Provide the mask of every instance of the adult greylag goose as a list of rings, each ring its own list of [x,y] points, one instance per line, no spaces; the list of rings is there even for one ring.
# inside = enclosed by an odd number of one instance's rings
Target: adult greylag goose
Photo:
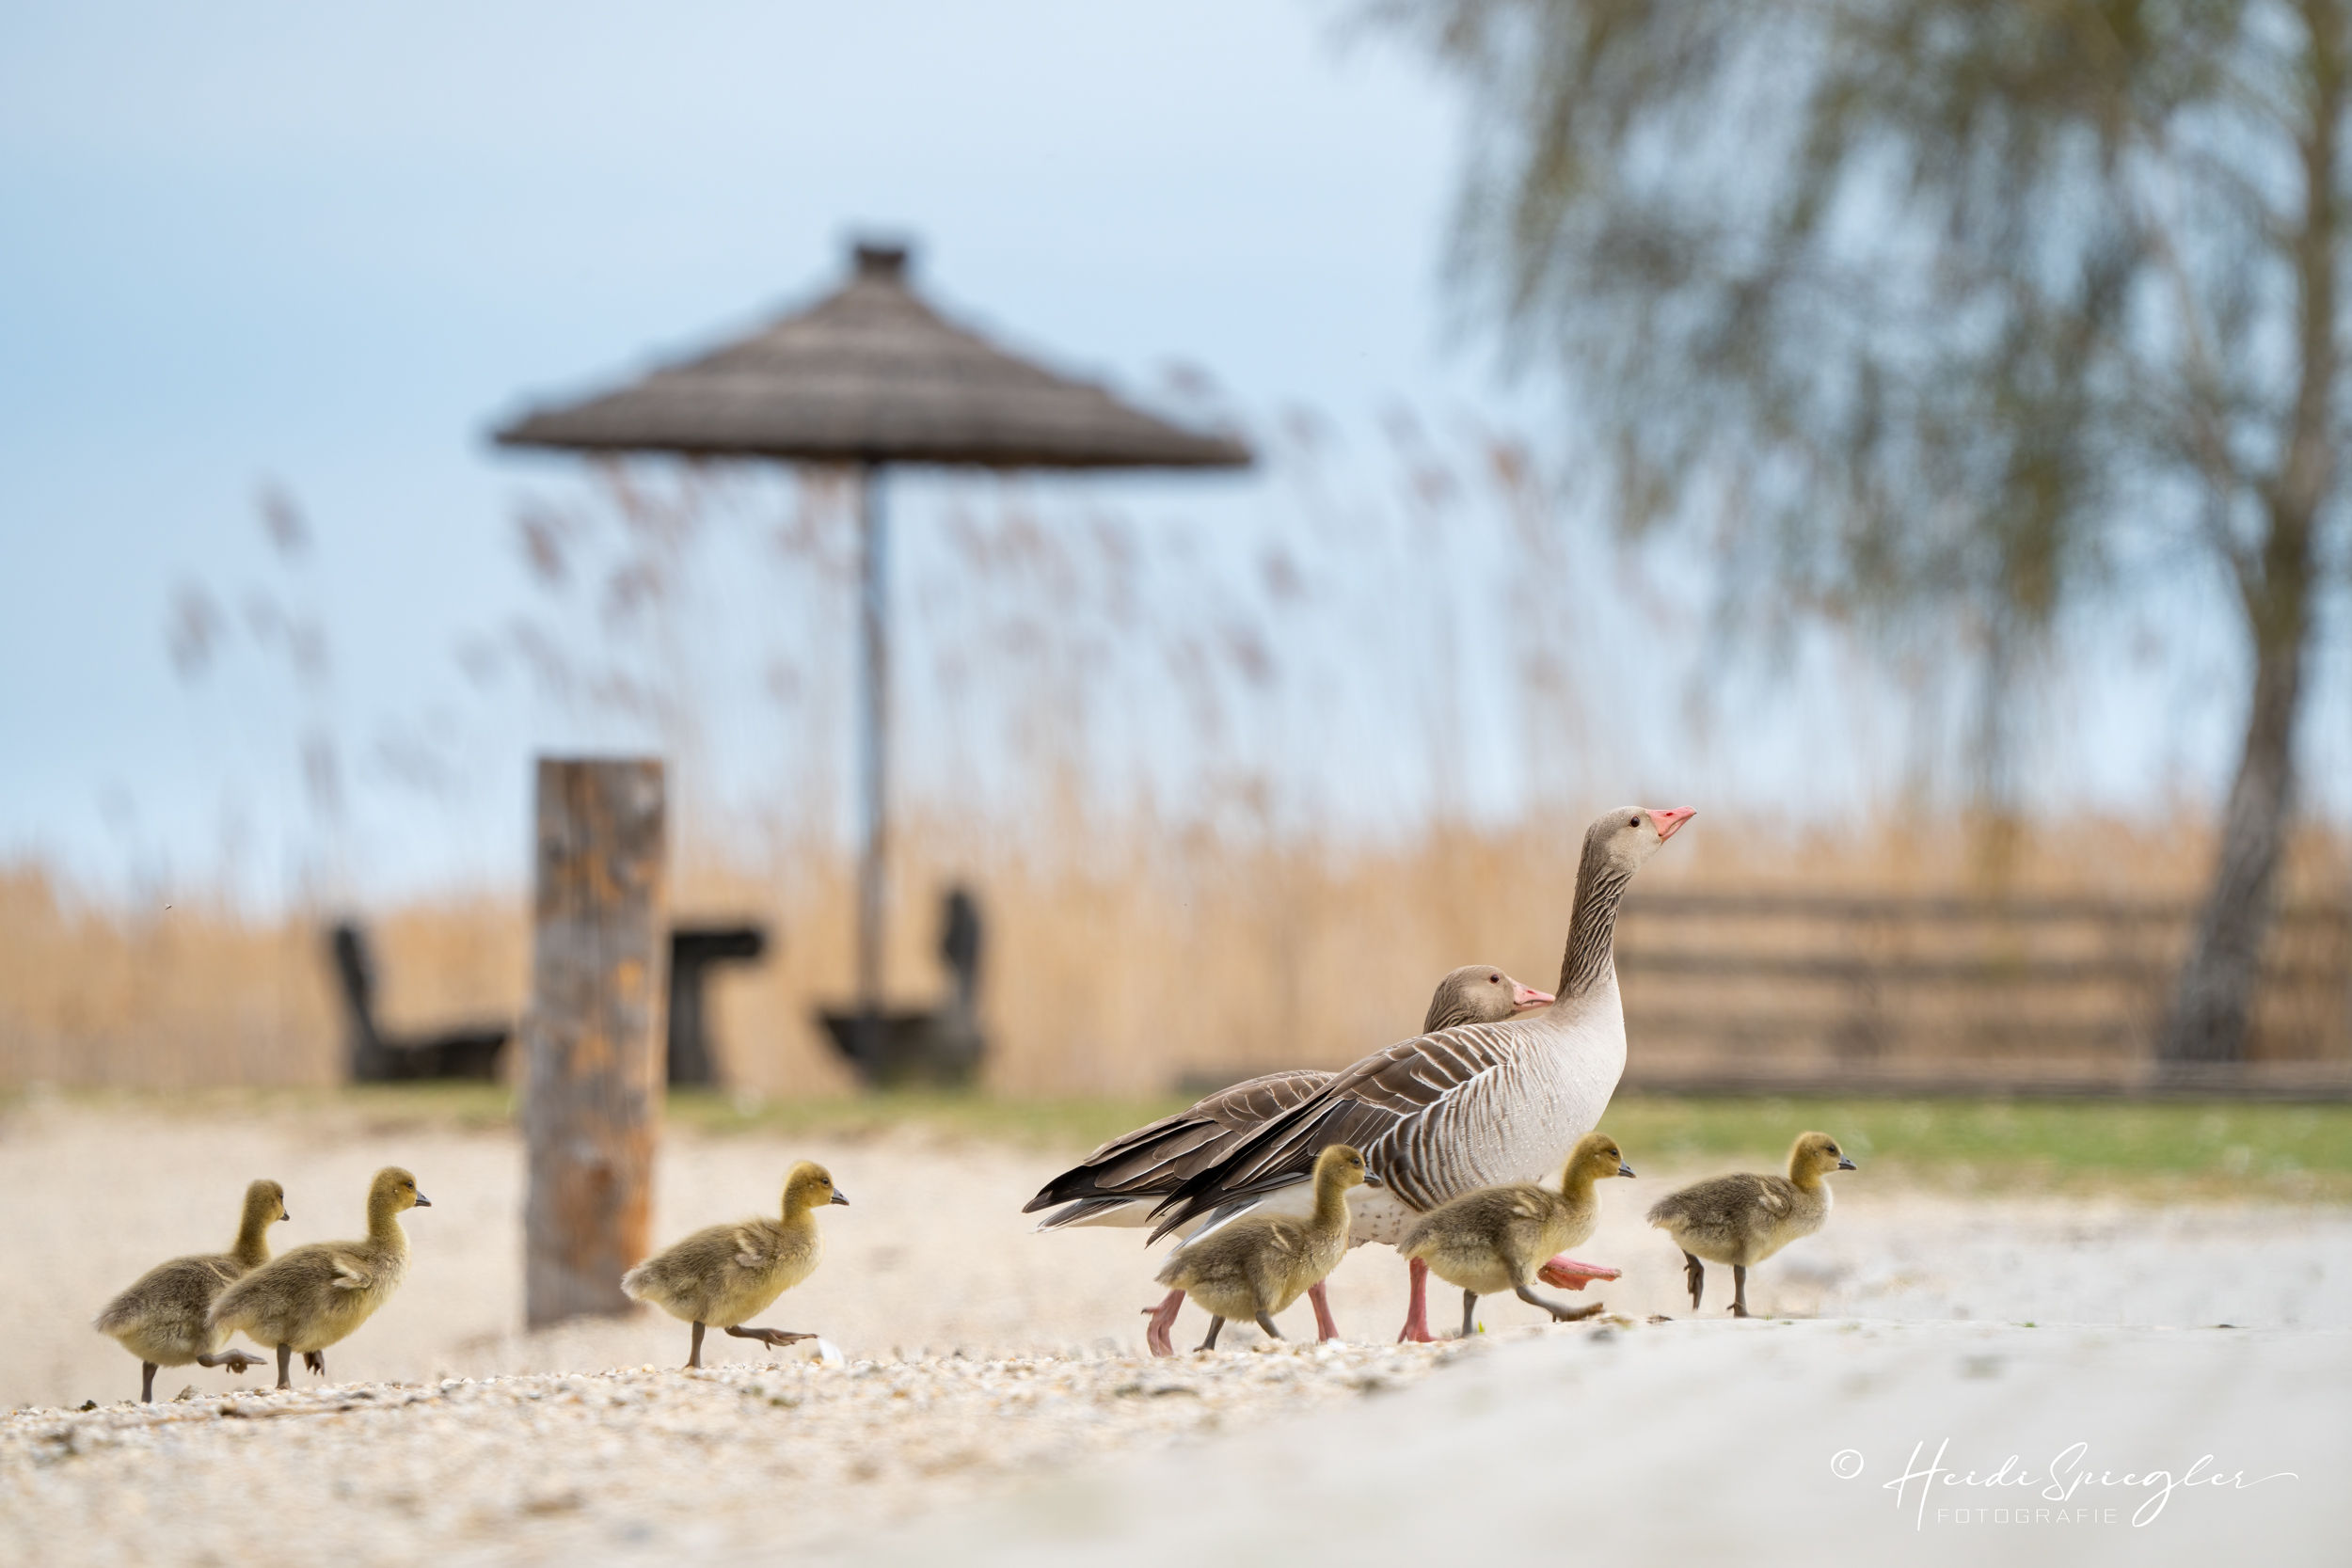
[[[1596,1126],[1623,1071],[1627,1037],[1613,963],[1613,927],[1623,893],[1639,867],[1694,814],[1694,810],[1627,807],[1601,816],[1584,833],[1572,917],[1555,1001],[1545,1008],[1502,1022],[1462,1025],[1400,1042],[1353,1064],[1301,1102],[1252,1132],[1214,1165],[1188,1178],[1154,1210],[1155,1236],[1196,1223],[1192,1245],[1214,1227],[1257,1210],[1303,1213],[1312,1202],[1307,1178],[1321,1148],[1336,1142],[1359,1148],[1387,1186],[1359,1200],[1353,1233],[1393,1245],[1419,1214],[1480,1187],[1549,1179],[1564,1167],[1579,1139]],[[1404,1338],[1426,1340],[1425,1264],[1411,1270],[1411,1300]],[[1612,1273],[1555,1259],[1540,1277],[1571,1288]]]
[[[1790,1242],[1820,1230],[1831,1209],[1831,1193],[1825,1178],[1830,1172],[1857,1169],[1829,1133],[1809,1131],[1799,1135],[1789,1152],[1787,1176],[1734,1174],[1701,1181],[1666,1196],[1646,1215],[1650,1225],[1666,1230],[1683,1253],[1693,1312],[1699,1307],[1704,1289],[1704,1259],[1732,1266],[1736,1295],[1730,1309],[1735,1318],[1751,1316],[1743,1295],[1747,1269],[1768,1259]]]
[[[1279,1114],[1297,1107],[1337,1075],[1310,1068],[1262,1075],[1211,1094],[1187,1109],[1107,1142],[1047,1184],[1024,1207],[1024,1212],[1054,1209],[1035,1228],[1041,1231],[1083,1226],[1141,1227],[1149,1224],[1152,1204],[1171,1195],[1182,1181],[1221,1160],[1239,1141]],[[1553,1002],[1553,996],[1519,983],[1495,965],[1464,965],[1447,974],[1434,990],[1423,1024],[1424,1035],[1470,1022],[1496,1022]],[[1147,1312],[1147,1344],[1155,1355],[1172,1355],[1171,1328],[1186,1293],[1180,1287]],[[1322,1278],[1309,1291],[1322,1338],[1338,1338]]]
[[[224,1350],[229,1334],[208,1323],[208,1312],[227,1285],[270,1259],[267,1227],[289,1218],[279,1182],[257,1179],[246,1189],[235,1242],[229,1253],[184,1256],[158,1265],[135,1281],[101,1312],[93,1325],[142,1359],[142,1402],[151,1402],[157,1368],[195,1363],[208,1368],[224,1367],[240,1375],[262,1357],[238,1349]]]
[[[1350,1215],[1346,1196],[1350,1187],[1379,1182],[1368,1174],[1362,1154],[1345,1145],[1332,1145],[1321,1150],[1311,1176],[1314,1208],[1304,1220],[1279,1213],[1255,1213],[1223,1227],[1196,1245],[1180,1246],[1157,1275],[1158,1282],[1193,1294],[1214,1315],[1200,1351],[1213,1350],[1227,1318],[1249,1317],[1273,1339],[1282,1338],[1271,1316],[1287,1308],[1335,1268],[1348,1248]]]
[[[1590,1238],[1598,1222],[1599,1207],[1594,1185],[1600,1179],[1634,1177],[1614,1139],[1596,1130],[1580,1140],[1556,1190],[1537,1183],[1513,1183],[1481,1189],[1442,1204],[1415,1222],[1398,1243],[1397,1251],[1464,1291],[1462,1336],[1473,1334],[1476,1304],[1480,1296],[1510,1291],[1520,1299],[1549,1313],[1555,1322],[1575,1322],[1603,1310],[1599,1303],[1577,1308],[1538,1296],[1532,1289],[1546,1259]]]

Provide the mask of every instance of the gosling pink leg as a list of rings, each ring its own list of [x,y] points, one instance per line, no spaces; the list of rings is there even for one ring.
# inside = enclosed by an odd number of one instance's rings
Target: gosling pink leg
[[[1426,1297],[1427,1264],[1419,1259],[1409,1259],[1409,1295],[1408,1314],[1398,1342],[1426,1343],[1435,1341],[1427,1324]]]
[[[1537,1271],[1537,1277],[1543,1282],[1563,1289],[1581,1291],[1593,1281],[1613,1281],[1621,1277],[1621,1270],[1610,1267],[1581,1262],[1564,1254],[1553,1257]]]
[[[1329,1308],[1326,1281],[1319,1280],[1310,1288],[1309,1295],[1315,1313],[1319,1341],[1339,1340],[1341,1337]]]
[[[1174,1353],[1170,1335],[1185,1295],[1183,1290],[1174,1290],[1157,1307],[1142,1309],[1149,1320],[1147,1326],[1147,1346],[1152,1355],[1160,1357],[1172,1356]]]

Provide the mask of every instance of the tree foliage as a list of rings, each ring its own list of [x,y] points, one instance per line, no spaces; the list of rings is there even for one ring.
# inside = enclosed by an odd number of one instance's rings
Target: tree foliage
[[[1709,519],[1740,583],[1770,585],[1775,602],[1851,618],[1891,634],[1957,610],[1997,673],[2042,645],[2071,605],[2189,558],[2217,566],[2243,616],[2256,678],[2218,874],[2182,1007],[2218,942],[2249,986],[2292,791],[2292,738],[2323,569],[2341,548],[2336,465],[2345,27],[2340,4],[2169,0],[1407,0],[1390,11],[1475,87],[1477,138],[1458,226],[1464,283],[1528,361],[1561,372],[1581,428],[1597,437],[1634,523]],[[2244,1025],[2244,994],[2203,1023],[2202,1055]]]

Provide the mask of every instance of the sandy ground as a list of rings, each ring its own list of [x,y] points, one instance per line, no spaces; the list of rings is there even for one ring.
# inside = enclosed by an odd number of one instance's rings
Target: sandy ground
[[[1690,1317],[1677,1254],[1638,1215],[1681,1171],[1606,1186],[1604,1228],[1579,1255],[1626,1268],[1626,1279],[1597,1291],[1619,1325],[1542,1329],[1532,1307],[1490,1300],[1484,1340],[1462,1350],[1394,1349],[1405,1273],[1387,1248],[1362,1248],[1333,1277],[1338,1318],[1360,1348],[1300,1354],[1229,1327],[1230,1354],[1153,1364],[1137,1358],[1152,1264],[1131,1231],[1031,1236],[1018,1205],[1057,1164],[1053,1154],[904,1135],[787,1145],[754,1136],[672,1139],[657,1193],[657,1237],[770,1206],[790,1158],[824,1160],[853,1204],[829,1212],[829,1261],[767,1321],[825,1334],[854,1365],[835,1370],[719,1338],[703,1379],[676,1375],[685,1328],[652,1315],[530,1335],[518,1333],[521,1157],[511,1134],[371,1123],[353,1112],[204,1119],[47,1106],[0,1123],[1,1405],[25,1405],[0,1431],[0,1561],[342,1561],[586,1562],[696,1553],[933,1553],[932,1528],[1008,1559],[1054,1540],[1152,1561],[1131,1532],[1184,1541],[1136,1497],[1190,1497],[1184,1523],[1256,1541],[1278,1476],[1337,1497],[1389,1471],[1352,1456],[1391,1451],[1421,1476],[1459,1476],[1470,1459],[1601,1444],[1612,1456],[1562,1529],[1676,1529],[1694,1547],[1780,1502],[1849,1546],[1883,1525],[1823,1467],[1845,1446],[1866,1452],[1875,1480],[1901,1432],[2022,1450],[2056,1441],[2065,1415],[2104,1422],[2084,1440],[2162,1442],[2135,1466],[2259,1433],[2273,1446],[2243,1465],[2300,1471],[2224,1517],[2291,1545],[2326,1507],[2344,1525],[2343,1440],[2302,1420],[2322,1390],[2335,1410],[2352,1365],[2352,1212],[2258,1205],[2162,1209],[2112,1200],[1964,1200],[1843,1178],[1829,1229],[1756,1273],[1751,1304],[1798,1323],[1738,1324]],[[256,1373],[164,1372],[158,1393],[198,1396],[147,1412],[107,1404],[136,1392],[136,1363],[86,1325],[109,1294],[164,1256],[225,1245],[245,1180],[276,1176],[294,1215],[276,1244],[357,1233],[367,1176],[388,1161],[413,1168],[436,1207],[409,1217],[416,1259],[402,1293],[329,1359],[334,1385],[273,1397]],[[1678,1506],[1677,1465],[1693,1452],[1747,1479],[1708,1487],[1713,1513]],[[1535,1512],[1483,1513],[1492,1544],[1534,1541]],[[1795,1466],[1783,1492],[1765,1491],[1742,1447]],[[1136,1479],[1166,1468],[1228,1481],[1166,1493]],[[1570,1473],[1547,1456],[1537,1494],[1565,1497]],[[1571,1389],[1565,1402],[1517,1402],[1520,1383]],[[2163,1540],[2201,1540],[2176,1501]],[[1420,1511],[1414,1527],[1441,1545],[1440,1514]],[[1529,1402],[1518,1424],[1479,1412]]]

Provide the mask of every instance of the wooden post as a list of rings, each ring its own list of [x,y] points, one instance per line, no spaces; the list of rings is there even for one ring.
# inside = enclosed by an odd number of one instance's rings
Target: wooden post
[[[528,1148],[525,1301],[527,1323],[534,1328],[570,1316],[632,1310],[618,1286],[622,1273],[647,1254],[650,1181],[664,1076],[657,1017],[663,916],[664,790],[659,760],[540,760],[537,764],[532,993],[524,1029],[522,1115]]]

